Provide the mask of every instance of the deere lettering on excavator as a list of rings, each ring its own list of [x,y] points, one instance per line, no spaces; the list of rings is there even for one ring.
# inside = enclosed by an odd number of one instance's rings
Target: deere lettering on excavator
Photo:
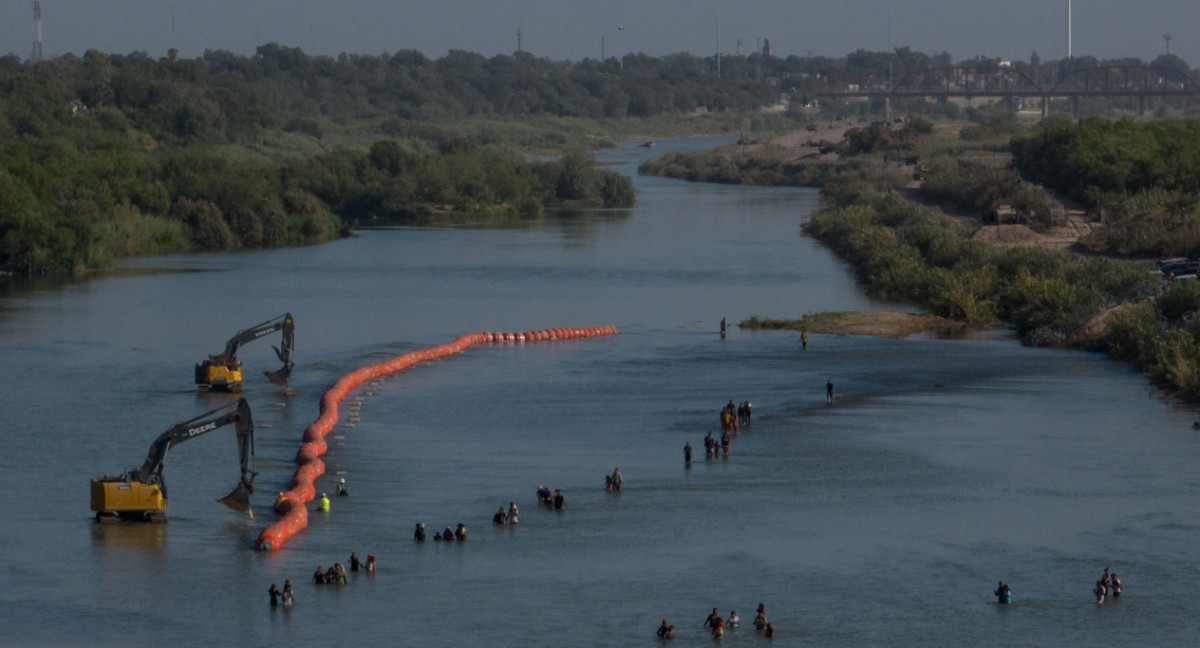
[[[128,468],[119,476],[105,476],[91,479],[91,508],[100,522],[113,522],[124,519],[158,522],[166,522],[167,490],[163,474],[164,461],[169,450],[180,443],[201,436],[231,423],[236,424],[240,466],[240,482],[229,495],[217,500],[234,510],[248,511],[255,475],[252,466],[254,450],[253,437],[253,423],[249,406],[245,398],[239,398],[237,402],[205,413],[187,421],[174,424],[154,441],[144,462],[139,468]]]
[[[288,313],[239,332],[228,341],[223,352],[209,357],[195,366],[195,382],[201,390],[241,392],[242,386],[242,364],[236,356],[239,347],[246,343],[259,339],[276,331],[282,331],[282,340],[279,348],[273,347],[277,355],[284,365],[280,370],[274,372],[266,371],[265,375],[272,383],[286,387],[294,364],[291,359],[291,355],[294,343],[294,323],[292,315]]]

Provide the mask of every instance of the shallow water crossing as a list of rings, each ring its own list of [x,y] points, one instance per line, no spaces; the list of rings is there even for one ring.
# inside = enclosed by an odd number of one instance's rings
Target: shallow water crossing
[[[0,297],[0,348],[5,360],[4,465],[14,492],[0,536],[12,560],[0,602],[21,645],[324,645],[329,643],[484,646],[651,646],[662,618],[677,626],[679,646],[711,640],[700,627],[711,608],[737,611],[744,625],[725,634],[722,646],[762,644],[749,622],[762,601],[781,645],[970,645],[1191,644],[1200,624],[1195,596],[1200,437],[1190,426],[1196,415],[1159,398],[1140,376],[1097,355],[1024,348],[1001,333],[963,341],[812,336],[803,351],[795,333],[718,331],[719,320],[887,307],[861,297],[843,265],[798,231],[818,197],[810,190],[710,186],[638,177],[639,205],[634,210],[573,213],[514,229],[379,229],[326,246],[280,251],[145,259],[133,265],[146,272]],[[284,311],[296,316],[296,364],[289,396],[260,376],[275,360],[268,344],[243,347],[247,396],[257,425],[255,520],[214,503],[238,472],[233,435],[216,432],[173,449],[165,464],[171,495],[167,525],[97,525],[88,512],[87,479],[142,462],[149,442],[169,426],[222,403],[224,396],[194,391],[191,367],[235,331]],[[621,335],[542,344],[501,344],[471,349],[367,384],[346,398],[347,410],[328,440],[323,490],[344,476],[350,491],[277,553],[255,553],[252,541],[275,516],[270,503],[291,477],[302,430],[316,417],[319,395],[346,371],[479,330],[526,330],[584,323],[614,324]],[[753,402],[754,424],[733,438],[728,458],[705,460],[701,441],[728,400]],[[353,573],[345,587],[309,584],[314,567],[347,562],[351,551],[379,560],[376,574]],[[1121,575],[1126,595],[1097,607],[1090,589],[1106,566]],[[463,522],[470,533],[467,543],[412,542],[418,521],[433,532]],[[641,156],[710,142],[689,141],[606,153],[627,173]],[[293,610],[270,609],[266,589],[289,578],[297,592]],[[568,505],[560,512],[535,505],[537,485],[563,490]],[[520,525],[492,526],[491,514],[513,501],[521,508]],[[1001,579],[1013,589],[1014,605],[997,606],[992,591]],[[620,493],[605,493],[604,476],[619,467],[626,483]],[[681,449],[689,440],[699,450],[688,468]],[[825,404],[825,381],[836,383],[835,403]]]

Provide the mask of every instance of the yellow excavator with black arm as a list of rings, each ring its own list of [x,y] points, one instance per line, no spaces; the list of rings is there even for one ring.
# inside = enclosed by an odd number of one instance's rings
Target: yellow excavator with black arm
[[[241,345],[259,339],[276,331],[282,331],[282,341],[280,347],[273,347],[280,360],[284,362],[284,367],[277,371],[264,373],[272,383],[287,387],[289,377],[294,365],[291,359],[291,355],[294,343],[294,323],[291,313],[281,316],[241,331],[228,341],[223,352],[209,357],[195,366],[195,382],[201,390],[241,392],[242,386],[242,363],[235,357]]]
[[[141,467],[127,469],[118,477],[105,476],[91,479],[91,508],[100,522],[111,522],[126,519],[160,522],[166,522],[167,490],[163,475],[164,461],[169,450],[179,444],[230,424],[236,424],[237,439],[241,474],[238,484],[230,494],[218,501],[237,511],[248,511],[256,473],[252,469],[254,450],[253,423],[249,406],[245,398],[239,398],[237,402],[202,414],[190,420],[175,424],[157,438],[150,447],[149,453]]]

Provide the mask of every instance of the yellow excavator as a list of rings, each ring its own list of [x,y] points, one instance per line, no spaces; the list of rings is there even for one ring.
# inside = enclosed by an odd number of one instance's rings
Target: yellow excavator
[[[201,390],[241,392],[242,386],[242,363],[235,357],[240,346],[277,331],[282,331],[282,341],[280,347],[274,348],[277,355],[284,363],[283,369],[273,372],[263,372],[272,383],[286,387],[294,363],[290,360],[294,341],[294,323],[292,315],[288,313],[241,331],[228,341],[223,352],[209,357],[195,366],[195,382]]]
[[[256,472],[252,471],[253,449],[253,423],[249,406],[245,398],[240,398],[237,402],[205,413],[187,421],[174,424],[154,441],[142,466],[126,469],[121,476],[107,476],[91,479],[91,507],[99,522],[113,522],[125,519],[158,522],[166,522],[167,490],[163,475],[163,466],[168,451],[176,445],[230,424],[236,424],[241,476],[237,486],[227,497],[216,500],[237,511],[248,511]]]

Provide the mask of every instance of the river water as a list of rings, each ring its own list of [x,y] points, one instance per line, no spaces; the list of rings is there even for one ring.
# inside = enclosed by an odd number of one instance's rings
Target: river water
[[[654,630],[664,617],[677,626],[680,645],[712,642],[699,627],[712,607],[737,610],[746,625],[725,635],[723,646],[766,643],[748,623],[763,602],[779,645],[1187,645],[1200,627],[1197,549],[1200,437],[1191,427],[1196,414],[1159,397],[1140,376],[1097,355],[1025,348],[999,333],[958,340],[812,336],[805,351],[793,333],[717,331],[719,320],[881,307],[860,295],[844,266],[798,231],[818,194],[804,189],[725,187],[639,177],[636,209],[565,214],[513,229],[377,229],[329,245],[277,251],[163,257],[138,261],[118,276],[63,286],[11,291],[0,297],[0,349],[4,360],[3,465],[10,487],[0,534],[8,561],[0,601],[8,644],[41,646],[218,645],[638,646],[655,644]],[[95,525],[88,509],[88,478],[142,462],[150,440],[171,425],[231,400],[192,389],[192,366],[237,330],[286,312],[295,315],[298,365],[287,396],[259,373],[279,365],[266,341],[243,348],[249,398],[257,426],[256,520],[212,502],[236,483],[236,452],[229,428],[180,446],[168,456],[169,525]],[[319,394],[347,370],[471,332],[606,324],[620,328],[616,337],[520,345],[483,346],[403,372],[360,391],[362,421],[334,432],[320,489],[332,491],[332,474],[345,475],[351,493],[275,554],[254,553],[251,542],[270,520],[273,494],[288,484],[302,429],[316,417]],[[728,400],[753,401],[756,422],[734,440],[728,458],[683,465],[681,446],[717,429],[717,410]],[[355,574],[344,587],[310,585],[313,568],[346,561],[351,551],[378,556],[377,575]],[[626,173],[645,155],[720,142],[688,139],[647,150],[629,146],[605,154]],[[433,531],[462,521],[471,533],[468,543],[413,543],[411,529],[419,521]],[[1126,583],[1125,597],[1097,607],[1089,589],[1107,565]],[[265,589],[289,578],[298,591],[294,610],[270,609]],[[562,513],[537,508],[533,497],[538,484],[563,489],[569,505]],[[517,527],[492,527],[491,514],[514,500],[523,512]],[[990,593],[1000,579],[1012,585],[1016,604],[998,607]],[[624,492],[604,493],[602,477],[618,466],[626,478]],[[825,380],[836,383],[836,403],[824,403]]]

